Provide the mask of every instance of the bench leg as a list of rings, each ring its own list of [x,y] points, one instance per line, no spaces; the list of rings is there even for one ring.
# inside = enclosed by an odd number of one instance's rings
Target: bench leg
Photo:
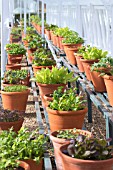
[[[88,123],[92,123],[92,102],[88,93],[87,94],[88,109]]]

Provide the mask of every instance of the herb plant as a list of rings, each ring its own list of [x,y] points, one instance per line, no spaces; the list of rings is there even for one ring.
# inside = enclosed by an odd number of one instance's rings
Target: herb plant
[[[18,133],[18,134],[12,131],[12,129],[11,129],[8,131],[2,131],[0,134],[0,146],[1,150],[0,155],[0,169],[3,170],[7,170],[5,169],[11,170],[16,167],[18,167],[18,163],[15,161],[19,160],[23,160],[23,161],[27,159],[32,159],[37,162],[37,164],[39,163],[43,156],[44,150],[44,145],[46,142],[46,137],[45,139],[44,135],[40,135],[37,130],[30,132],[27,129],[23,128],[22,127]]]
[[[18,111],[15,110],[11,111],[6,109],[0,108],[0,122],[13,122],[18,121],[21,117],[22,119],[22,113]]]
[[[74,111],[81,110],[85,108],[83,104],[86,101],[82,99],[81,100],[81,96],[77,96],[74,91],[76,89],[71,89],[71,88],[62,92],[62,88],[61,87],[57,89],[59,90],[55,90],[53,94],[53,101],[49,103],[49,108],[54,109],[52,110],[65,111]]]
[[[9,84],[20,84],[22,80],[26,79],[28,75],[28,70],[26,70],[22,69],[24,70],[9,70],[4,73],[4,77],[2,78],[4,83]]]
[[[78,77],[73,78],[73,72],[68,73],[68,69],[63,67],[62,66],[59,70],[58,68],[53,66],[51,71],[49,68],[44,69],[43,67],[40,71],[37,72],[35,77],[30,80],[35,81],[42,84],[65,84],[69,81],[70,82],[76,81]]]
[[[27,90],[29,88],[27,86],[21,85],[16,85],[12,86],[8,86],[4,87],[4,91],[7,92],[22,92]]]
[[[83,135],[79,135],[76,139],[70,141],[70,144],[67,149],[68,153],[70,156],[78,159],[91,160],[104,160],[112,158],[112,146],[108,146],[108,141],[103,139],[92,138],[84,137]]]
[[[69,37],[64,39],[62,42],[68,44],[83,44],[84,42],[84,41],[81,37],[74,35],[76,36],[71,35],[73,36],[69,36]]]
[[[22,46],[19,44],[13,43],[9,43],[11,44],[6,44],[6,50],[13,49],[14,48],[18,48]]]
[[[24,56],[26,53],[26,49],[23,47],[18,47],[11,49],[7,51],[8,54],[13,55],[23,54]]]

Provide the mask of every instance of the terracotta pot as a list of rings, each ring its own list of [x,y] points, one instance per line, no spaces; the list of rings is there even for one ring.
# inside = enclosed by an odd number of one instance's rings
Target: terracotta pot
[[[53,96],[52,98],[51,94],[45,94],[44,97],[44,101],[45,101],[44,105],[45,109],[47,106],[48,108],[49,102],[53,101]]]
[[[43,161],[41,160],[39,164],[38,164],[33,160],[29,159],[31,160],[24,160],[30,167],[31,170],[42,170]]]
[[[45,33],[47,36],[48,40],[51,40],[50,30],[45,29]]]
[[[21,68],[21,64],[7,64],[6,66],[6,70],[20,70]]]
[[[38,70],[39,71],[43,68],[49,68],[51,71],[52,67],[53,66],[38,66],[32,65],[34,74],[35,76]]]
[[[3,130],[8,130],[12,127],[13,127],[13,131],[18,132],[22,126],[24,120],[22,117],[20,120],[13,122],[0,122],[0,131]]]
[[[94,60],[88,60],[81,58],[80,59],[81,63],[82,62],[86,76],[89,81],[91,81],[90,69],[89,71],[88,67],[89,66],[94,63],[97,63],[99,60],[98,59]]]
[[[68,59],[69,61],[72,65],[76,65],[77,64],[76,59],[74,53],[78,51],[78,48],[74,47],[68,47],[67,49],[68,53],[67,51],[68,55]]]
[[[59,49],[60,47],[59,37],[58,36],[54,37],[56,38],[56,45]]]
[[[28,73],[28,75],[24,80],[20,81],[20,84],[27,86],[30,86],[30,75]]]
[[[29,42],[26,40],[22,40],[25,47],[28,47],[29,46]]]
[[[31,170],[29,165],[24,161],[17,160],[19,161],[16,162],[19,162],[19,166],[23,168],[25,169],[23,170]]]
[[[40,94],[42,100],[42,104],[45,105],[44,95],[46,94],[50,94],[54,92],[54,90],[58,89],[59,86],[63,86],[64,87],[63,90],[66,88],[66,84],[47,84],[35,83],[38,85]]]
[[[113,89],[112,91],[113,87],[113,76],[107,75],[105,75],[103,76],[106,88],[107,92],[110,105],[113,106]]]
[[[27,91],[19,92],[7,92],[1,91],[1,92],[3,107],[5,109],[13,110],[24,111],[26,110],[26,107],[28,96],[30,92],[30,90],[25,90]]]
[[[51,133],[50,138],[52,141],[54,148],[54,152],[56,163],[57,169],[59,170],[63,170],[62,163],[62,159],[59,152],[59,148],[63,145],[65,144],[69,144],[69,140],[67,141],[66,139],[58,138],[56,137],[58,133],[59,132],[55,131]],[[92,136],[91,132],[83,130],[79,130],[79,134],[80,134],[91,137]]]
[[[104,81],[104,80],[100,75],[100,73],[96,71],[91,71],[90,66],[88,67],[90,70],[91,79],[95,90],[95,91],[100,92],[106,92],[106,87]]]
[[[54,33],[53,36],[53,42],[54,46],[57,46],[56,37],[57,37]]]
[[[53,42],[53,31],[50,30],[51,41],[52,40]]]
[[[18,55],[12,55],[8,54],[8,64],[12,64],[19,63],[22,61],[23,55],[22,54]]]
[[[67,170],[67,166],[68,168],[68,170],[112,170],[113,164],[113,158],[105,160],[85,160],[74,158],[71,157],[66,155],[63,153],[62,152],[67,149],[68,144],[61,146],[60,149],[60,154],[62,158],[63,170]]]
[[[46,109],[47,109],[49,119],[50,127],[50,128],[52,132],[57,130],[64,129],[70,129],[75,128],[82,129],[83,124],[84,120],[84,118],[88,110],[87,108],[83,109],[84,110],[72,111],[61,111],[53,110],[47,107]]]
[[[76,60],[78,68],[79,68],[80,72],[83,72],[84,74],[84,68],[82,63],[80,59],[83,57],[81,56],[76,55],[76,53],[74,54],[76,59]]]
[[[62,41],[64,38],[59,36],[59,42],[61,51],[62,50],[64,50],[64,45],[63,47]]]

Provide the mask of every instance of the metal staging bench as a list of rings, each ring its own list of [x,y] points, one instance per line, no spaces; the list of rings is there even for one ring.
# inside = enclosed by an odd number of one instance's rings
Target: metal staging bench
[[[73,71],[74,72],[74,76],[79,76],[79,78],[76,83],[76,87],[78,88],[77,92],[79,93],[79,89],[80,85],[81,87],[84,92],[86,92],[88,104],[88,122],[91,123],[92,123],[92,102],[102,114],[105,119],[106,123],[106,138],[112,138],[111,144],[113,144],[113,107],[111,107],[108,101],[108,98],[107,93],[98,93],[94,91],[94,88],[91,82],[87,80],[86,76],[82,73],[79,70],[75,65],[71,65],[67,60],[64,52],[59,49],[55,46],[54,46],[50,40],[48,40],[46,36],[45,36],[48,46],[52,53],[54,58],[56,61],[57,65],[61,65],[67,67],[69,71]]]

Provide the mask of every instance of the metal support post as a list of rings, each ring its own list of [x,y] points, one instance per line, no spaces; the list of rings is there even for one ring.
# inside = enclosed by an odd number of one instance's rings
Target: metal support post
[[[42,0],[42,12],[41,16],[42,20],[42,37],[44,37],[44,0]]]
[[[24,0],[24,34],[26,34],[26,14],[27,2],[28,1]]]

